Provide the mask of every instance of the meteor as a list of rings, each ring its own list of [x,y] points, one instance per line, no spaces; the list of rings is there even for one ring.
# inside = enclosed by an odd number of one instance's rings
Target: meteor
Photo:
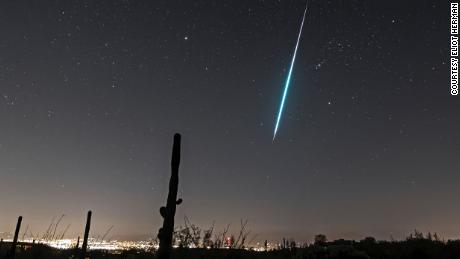
[[[280,121],[283,111],[284,105],[289,87],[290,82],[293,69],[300,40],[304,23],[308,6],[308,0],[307,0],[305,9],[304,11],[302,20],[299,32],[297,39],[297,42],[295,47],[293,56],[291,61],[290,66],[283,93],[279,110],[274,131],[273,140],[274,142],[277,133]]]

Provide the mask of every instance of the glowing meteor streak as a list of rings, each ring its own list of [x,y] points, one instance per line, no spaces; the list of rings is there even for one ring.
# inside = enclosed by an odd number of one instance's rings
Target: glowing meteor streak
[[[283,94],[278,114],[274,131],[273,140],[275,139],[278,129],[284,106],[284,105],[288,90],[295,61],[299,43],[300,41],[301,36],[304,23],[308,6],[308,0],[307,1],[306,6],[304,12],[298,36],[293,56],[285,85]]]

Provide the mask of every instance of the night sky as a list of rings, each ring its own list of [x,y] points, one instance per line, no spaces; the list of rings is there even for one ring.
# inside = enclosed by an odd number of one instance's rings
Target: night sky
[[[217,231],[230,222],[235,232],[241,218],[249,220],[248,227],[260,240],[293,237],[301,241],[311,240],[314,234],[325,233],[330,239],[374,236],[379,239],[401,238],[415,229],[436,232],[447,238],[460,238],[460,163],[459,157],[460,107],[458,97],[450,95],[449,36],[450,7],[448,1],[310,1],[284,113],[276,140],[272,142],[275,119],[306,2],[295,0],[143,1],[127,0],[101,1],[79,0],[53,1],[0,1],[0,232],[12,232],[19,214],[34,234],[44,232],[53,216],[66,214],[61,227],[71,223],[69,238],[82,233],[87,209],[93,210],[92,235],[102,234],[111,225],[115,225],[112,235],[128,238],[155,236],[162,221],[157,209],[166,202],[172,140],[174,132],[182,133],[183,156],[180,171],[179,197],[184,199],[175,218],[181,224],[184,214],[195,224],[207,228],[215,219]]]

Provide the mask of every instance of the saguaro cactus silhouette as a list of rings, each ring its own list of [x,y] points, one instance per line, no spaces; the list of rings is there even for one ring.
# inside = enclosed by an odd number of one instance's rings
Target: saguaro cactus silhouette
[[[160,214],[164,219],[162,228],[159,229],[158,237],[160,241],[159,246],[158,255],[158,259],[167,259],[171,258],[172,242],[174,227],[174,219],[176,211],[176,206],[182,202],[182,199],[177,199],[178,185],[179,179],[178,174],[180,159],[181,135],[176,133],[174,136],[171,164],[171,176],[169,184],[169,190],[168,194],[166,207],[162,206],[160,209]]]
[[[78,236],[77,241],[75,248],[78,249],[79,247],[80,240],[80,236]]]
[[[18,237],[22,221],[22,216],[19,216],[17,222],[17,223],[13,240],[9,254],[9,258],[13,259],[14,258],[15,258],[16,247],[17,245]]]
[[[87,218],[84,235],[84,239],[83,241],[81,254],[80,258],[83,259],[86,257],[87,248],[88,242],[89,230],[90,232],[91,219],[92,213],[90,209],[87,214]]]

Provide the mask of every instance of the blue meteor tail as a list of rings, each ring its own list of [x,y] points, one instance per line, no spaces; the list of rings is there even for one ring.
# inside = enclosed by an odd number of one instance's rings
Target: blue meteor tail
[[[300,30],[298,36],[297,41],[294,52],[287,78],[285,85],[279,110],[278,114],[274,131],[273,140],[274,142],[277,133],[280,121],[282,115],[287,94],[290,82],[293,69],[300,40],[304,23],[308,6],[308,0],[307,1],[306,6],[304,11],[303,18],[301,23]]]

